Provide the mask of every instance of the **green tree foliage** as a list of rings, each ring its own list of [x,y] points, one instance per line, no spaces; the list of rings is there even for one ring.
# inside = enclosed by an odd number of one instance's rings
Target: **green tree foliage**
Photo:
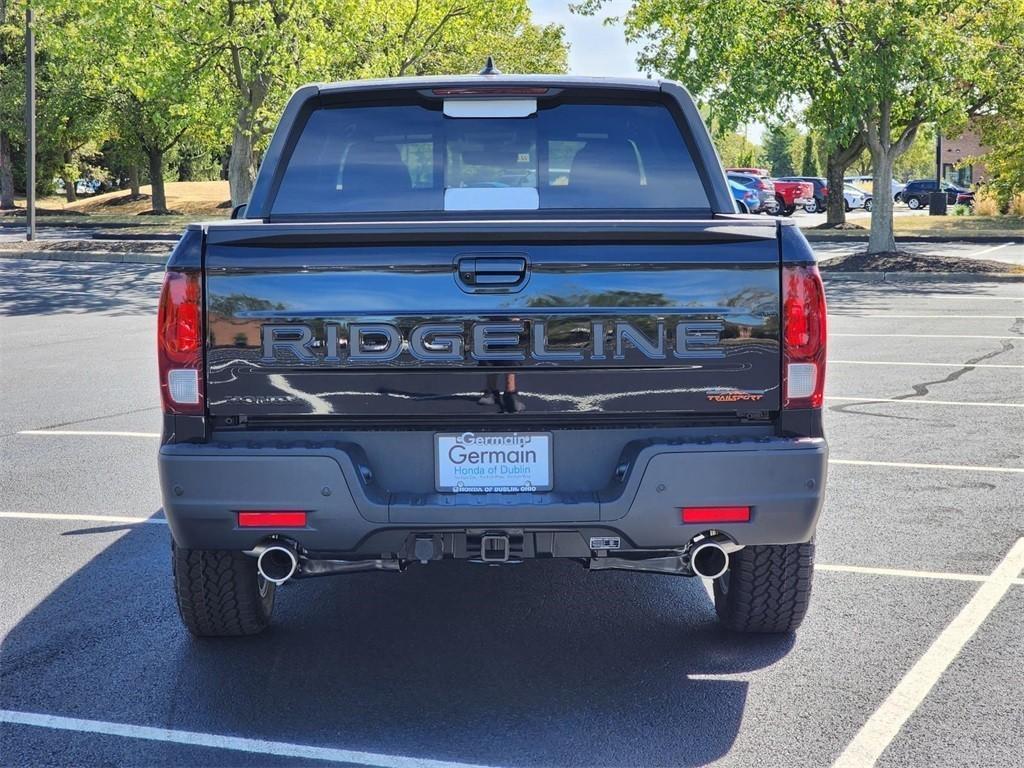
[[[935,121],[943,129],[954,128],[973,115],[1000,109],[1008,82],[1024,81],[1024,0],[854,0],[808,3],[798,0],[777,0],[771,3],[746,0],[634,0],[626,19],[627,36],[644,44],[638,61],[643,67],[678,78],[714,106],[714,114],[727,125],[758,115],[787,115],[799,102],[808,101],[803,120],[822,133],[830,149],[827,172],[831,188],[865,147],[869,149],[875,174],[875,201],[869,251],[894,251],[890,182],[895,161],[910,148],[921,125]],[[596,12],[603,0],[586,0],[582,10]]]
[[[795,175],[795,156],[799,136],[795,124],[775,124],[766,131],[764,139],[764,154],[766,162],[770,167],[773,175],[777,177]]]
[[[13,0],[0,0],[0,210],[14,208],[14,183],[13,164],[15,144],[20,141],[23,131],[24,90],[24,40],[23,36],[24,4]]]
[[[804,138],[802,151],[800,176],[818,176],[818,166],[816,160],[816,152],[812,135],[809,131]]]
[[[743,167],[760,167],[764,161],[763,149],[761,145],[752,142],[744,135],[730,131],[724,132],[715,132],[712,137],[724,167],[738,168]]]

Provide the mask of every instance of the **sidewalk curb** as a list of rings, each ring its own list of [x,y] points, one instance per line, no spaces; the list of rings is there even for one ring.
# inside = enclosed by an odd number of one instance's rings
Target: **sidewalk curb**
[[[1024,231],[1015,234],[993,235],[976,235],[966,234],[954,236],[950,235],[920,235],[896,236],[896,243],[977,243],[982,244],[1024,241]],[[810,243],[855,243],[866,244],[868,240],[868,234],[858,235],[832,235],[816,234],[811,230],[801,230]]]
[[[848,282],[896,283],[933,282],[951,282],[974,283],[986,282],[1019,283],[1024,282],[1024,274],[990,273],[967,273],[939,272],[926,273],[904,272],[832,272],[824,269],[821,274],[825,282]]]
[[[0,250],[0,258],[49,261],[139,264],[164,266],[170,254],[119,253],[100,251],[62,251],[58,250],[42,251],[26,251]]]

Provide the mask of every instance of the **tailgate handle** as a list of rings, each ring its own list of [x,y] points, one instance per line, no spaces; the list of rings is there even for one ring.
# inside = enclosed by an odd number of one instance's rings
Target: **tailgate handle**
[[[459,259],[457,265],[459,282],[470,288],[515,287],[520,285],[525,281],[527,264],[526,259],[522,257],[481,257],[466,257]]]

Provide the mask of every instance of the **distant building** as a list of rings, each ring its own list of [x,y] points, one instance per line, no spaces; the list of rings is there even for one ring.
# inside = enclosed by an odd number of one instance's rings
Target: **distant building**
[[[982,144],[978,134],[972,125],[954,138],[943,136],[941,145],[942,161],[942,176],[948,182],[962,186],[969,186],[986,181],[988,177],[988,171],[983,161],[976,160],[972,163],[958,166],[966,158],[983,158],[987,153],[987,148]]]

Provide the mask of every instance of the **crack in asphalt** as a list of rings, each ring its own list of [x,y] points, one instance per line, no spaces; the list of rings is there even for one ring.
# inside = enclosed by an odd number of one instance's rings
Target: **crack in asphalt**
[[[976,365],[1016,349],[1014,341],[1003,340],[999,342],[1000,348],[967,360],[963,366],[940,379],[912,384],[913,392],[895,396],[886,400],[879,400],[831,406],[830,410],[840,413],[901,420],[918,421],[922,420],[914,417],[875,413],[854,409],[874,404],[892,401],[907,400],[927,396],[930,392],[930,388],[955,381],[967,373],[976,370]],[[1008,330],[1012,333],[1024,335],[1024,318],[1016,318]]]
[[[102,420],[119,416],[131,415],[160,409],[160,405],[133,409],[87,418],[62,422],[43,426],[34,427],[31,429],[38,430],[59,429],[59,428]],[[21,430],[0,435],[0,439],[17,435]]]

